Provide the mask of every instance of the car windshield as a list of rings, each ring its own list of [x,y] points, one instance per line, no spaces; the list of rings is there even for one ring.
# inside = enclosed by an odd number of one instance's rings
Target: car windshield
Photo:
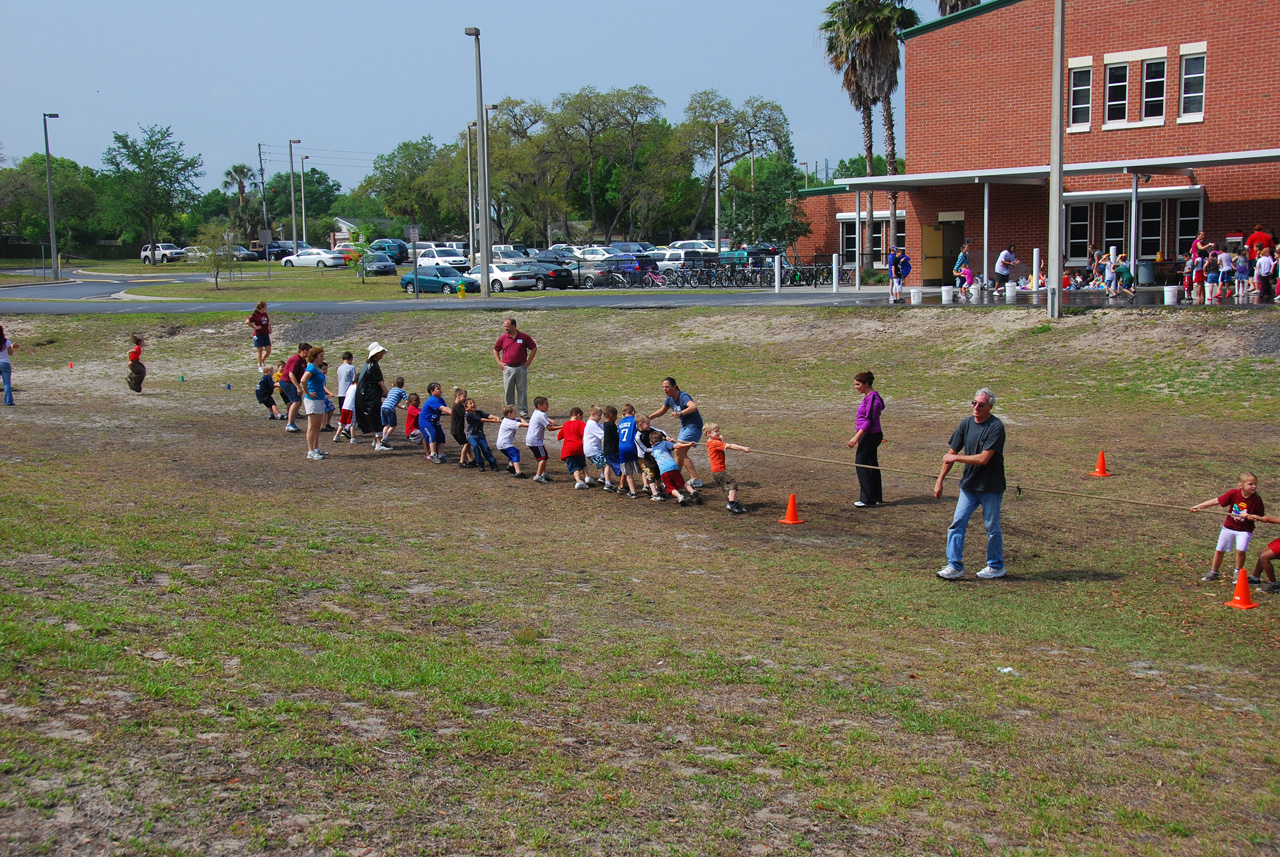
[[[370,261],[375,262],[391,262],[390,258],[386,255],[382,253],[372,253]]]

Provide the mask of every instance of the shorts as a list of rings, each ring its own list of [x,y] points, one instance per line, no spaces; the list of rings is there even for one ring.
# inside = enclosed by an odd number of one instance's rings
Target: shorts
[[[409,442],[415,444],[420,444],[423,440],[423,436],[420,430],[415,428],[412,431],[408,433],[406,437]]]
[[[621,475],[622,469],[621,459],[620,455],[612,455],[606,454],[605,456],[608,466],[612,469],[615,474]]]
[[[424,433],[428,442],[441,445],[446,443],[446,437],[444,432],[439,423],[433,421],[428,423]],[[423,428],[420,423],[419,428]]]
[[[607,465],[607,461],[604,455],[601,454],[591,455],[589,459],[591,464],[595,466],[597,470],[603,471]]]
[[[738,489],[738,484],[735,478],[727,471],[713,471],[712,477],[718,487],[727,492],[736,492]]]
[[[325,399],[316,399],[308,398],[303,401],[304,413],[308,415],[323,415],[325,411],[324,407]]]
[[[624,460],[622,463],[622,475],[627,476],[640,476],[642,472],[641,463],[637,460]]]
[[[1266,550],[1271,552],[1273,555],[1280,556],[1280,539],[1276,539],[1267,546]]]
[[[546,461],[549,457],[545,446],[536,446],[530,445],[528,448],[532,454],[536,462],[541,462]]]
[[[254,347],[263,348],[271,347],[271,343],[269,334],[253,335],[253,343]]]
[[[332,413],[335,408],[332,401],[326,397],[324,400],[324,412],[326,415]]]
[[[462,447],[466,447],[468,443],[465,431],[465,428],[455,429],[451,428],[450,434],[457,444]]]
[[[996,272],[996,281],[997,285],[1002,286],[1008,283],[1010,274],[1006,273],[1002,273]]]
[[[255,395],[259,403],[268,408],[274,407],[274,397],[272,392],[268,392],[264,393],[260,391],[255,391]]]
[[[512,464],[520,462],[520,454],[518,449],[513,446],[501,448],[499,450]]]
[[[301,397],[296,386],[290,381],[282,379],[280,382],[280,390],[285,399],[290,405],[301,401]]]
[[[686,490],[684,480],[681,474],[678,470],[674,470],[661,473],[661,480],[663,484],[669,491],[676,492]]]
[[[1220,281],[1220,273],[1216,272],[1206,274],[1208,284],[1218,284]]]
[[[380,413],[380,420],[383,426],[394,428],[397,424],[397,420],[396,409],[381,408]]]
[[[1220,532],[1217,545],[1215,550],[1225,552],[1233,549],[1239,552],[1246,552],[1252,533],[1248,531],[1233,530],[1224,526]]]
[[[586,466],[586,461],[585,456],[579,455],[569,455],[563,459],[567,471],[571,474],[575,472],[585,470]]]
[[[641,463],[651,479],[656,481],[660,480],[660,470],[654,458],[650,455],[646,455]]]
[[[354,418],[354,411],[346,409],[341,409],[339,414],[340,420],[340,425],[349,426],[353,424]]]
[[[677,440],[680,442],[696,442],[701,440],[703,432],[702,426],[698,425],[682,425]]]

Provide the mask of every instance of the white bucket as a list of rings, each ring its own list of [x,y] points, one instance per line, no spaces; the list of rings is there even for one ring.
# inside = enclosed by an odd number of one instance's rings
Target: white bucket
[[[922,289],[914,288],[910,290],[910,301],[912,305],[920,305],[923,301],[923,294]]]
[[[1164,304],[1170,306],[1174,306],[1178,304],[1178,296],[1179,286],[1164,286]]]
[[[1016,294],[1018,290],[1016,285],[1012,280],[1004,285],[1004,294],[1006,302],[1010,303],[1016,301]]]
[[[954,295],[954,287],[948,286],[943,286],[941,289],[941,302],[944,304],[948,304],[952,303]]]

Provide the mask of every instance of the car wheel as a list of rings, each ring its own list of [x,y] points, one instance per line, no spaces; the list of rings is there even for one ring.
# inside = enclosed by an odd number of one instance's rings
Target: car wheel
[[[293,267],[293,265],[292,261],[286,260],[285,260],[283,264],[284,267]]]
[[[451,286],[446,284],[442,286],[442,293],[447,295],[453,293]]]
[[[145,256],[141,259],[144,265],[149,265],[151,264],[151,260],[149,256]]]
[[[535,282],[535,286],[536,290],[544,291],[546,287],[545,280],[542,278],[537,278]]]
[[[582,287],[588,289],[594,289],[594,277],[588,276],[583,278],[582,283]]]
[[[500,280],[494,279],[496,280],[491,281],[491,291],[502,292],[504,291],[504,286]]]

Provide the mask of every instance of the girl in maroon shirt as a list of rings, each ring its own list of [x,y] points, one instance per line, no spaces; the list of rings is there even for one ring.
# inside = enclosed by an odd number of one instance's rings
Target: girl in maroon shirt
[[[1247,471],[1240,474],[1237,487],[1220,496],[1191,507],[1191,511],[1197,512],[1215,505],[1228,508],[1228,513],[1219,536],[1210,571],[1201,578],[1206,582],[1217,580],[1219,576],[1219,568],[1225,552],[1234,548],[1236,552],[1236,577],[1244,573],[1246,550],[1256,524],[1247,517],[1264,515],[1264,505],[1257,491],[1257,476]]]

